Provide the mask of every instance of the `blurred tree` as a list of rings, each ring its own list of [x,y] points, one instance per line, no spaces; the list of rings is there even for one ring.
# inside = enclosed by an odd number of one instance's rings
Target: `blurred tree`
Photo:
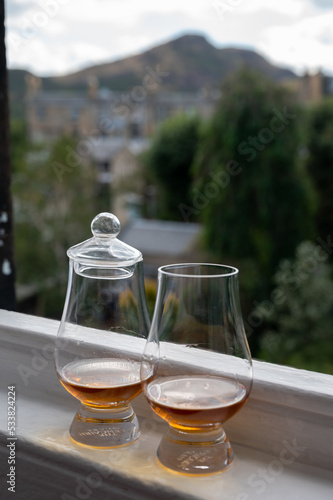
[[[10,133],[9,120],[8,87],[8,82],[6,62],[5,31],[5,5],[3,0],[0,3],[0,132],[1,136],[0,147],[0,308],[12,310],[16,309],[15,288],[15,274],[13,250],[13,220],[12,203],[10,190],[11,180],[10,144],[9,137]]]
[[[309,154],[308,158],[307,165],[315,186],[318,197],[318,211],[316,217],[317,234],[326,240],[327,236],[332,234],[333,222],[333,99],[327,99],[310,110],[307,146]]]
[[[303,120],[300,109],[296,108],[294,96],[284,88],[251,71],[243,70],[225,82],[222,88],[222,96],[214,117],[206,128],[194,165],[194,173],[197,179],[192,206],[194,212],[200,213],[205,226],[205,245],[217,256],[252,259],[258,267],[261,277],[261,296],[265,296],[269,287],[270,279],[281,259],[292,256],[296,246],[301,241],[311,237],[313,228],[313,193],[309,182],[299,160],[299,127]],[[255,296],[260,296],[258,287]]]
[[[152,145],[150,149],[144,157],[144,161],[149,174],[153,183],[157,184],[157,199],[156,216],[161,219],[178,220],[183,220],[182,215],[179,209],[179,204],[184,203],[189,203],[189,188],[192,180],[190,171],[196,151],[198,143],[199,131],[199,119],[195,116],[178,115],[168,119],[163,123],[153,139]]]
[[[149,314],[150,314],[150,318],[153,318],[154,309],[156,300],[157,290],[157,280],[148,279],[146,280],[145,281],[145,289],[148,308]]]
[[[276,300],[269,305],[266,301],[257,307],[255,313],[258,317],[265,319],[265,330],[261,340],[260,358],[271,362],[290,365],[295,367],[333,374],[333,283],[331,277],[330,267],[327,263],[328,255],[320,248],[309,242],[304,242],[298,246],[295,260],[286,260],[281,263],[275,276],[276,287],[272,295]]]
[[[90,237],[90,223],[95,215],[93,171],[89,164],[77,154],[75,141],[66,137],[60,138],[49,148],[30,148],[25,141],[24,129],[15,125],[12,137],[16,153],[13,157],[14,165],[13,188],[15,219],[15,244],[17,263],[18,283],[34,284],[37,290],[44,290],[40,297],[40,314],[57,318],[62,309],[68,269],[68,262],[66,251],[68,247]]]

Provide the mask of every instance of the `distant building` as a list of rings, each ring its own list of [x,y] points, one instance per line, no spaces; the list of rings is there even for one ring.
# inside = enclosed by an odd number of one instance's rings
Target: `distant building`
[[[27,81],[26,109],[27,129],[32,141],[42,141],[53,140],[64,134],[82,136],[90,136],[98,134],[102,136],[123,137],[124,139],[150,137],[158,125],[168,117],[178,113],[197,114],[203,117],[209,117],[214,111],[219,94],[218,92],[146,92],[142,95],[132,91],[112,91],[108,89],[99,89],[97,79],[89,79],[86,92],[82,91],[46,91],[41,88],[40,80],[36,77],[29,77]]]
[[[156,278],[158,267],[169,264],[183,262],[195,262],[206,261],[199,258],[206,259],[201,254],[199,240],[202,230],[201,224],[180,222],[142,219],[135,219],[121,230],[120,239],[126,243],[140,250],[143,255],[145,272],[145,276],[149,278]]]
[[[298,80],[296,82],[297,87],[296,88],[299,98],[302,103],[315,103],[321,101],[324,97],[333,96],[333,78],[325,75],[320,71],[315,74],[310,74],[307,72]]]
[[[142,208],[145,202],[144,196],[146,187],[143,180],[139,163],[138,155],[148,147],[149,141],[138,141],[132,140],[118,152],[114,162],[112,171],[114,176],[112,184],[112,208],[123,225],[130,221],[139,217],[142,212]]]
[[[142,201],[141,179],[137,178],[135,188],[128,186],[126,191],[126,182],[139,171],[137,155],[149,147],[150,138],[160,123],[170,116],[180,113],[189,114],[197,114],[204,118],[211,117],[219,97],[219,92],[145,92],[144,96],[133,91],[115,92],[108,89],[99,89],[97,78],[89,78],[86,91],[46,91],[41,88],[41,80],[31,75],[27,80],[26,111],[27,129],[32,142],[51,142],[64,135],[76,136],[81,150],[88,150],[83,159],[92,161],[96,171],[97,182],[101,185],[111,185],[112,208],[123,224],[140,212]]]
[[[91,158],[97,170],[97,182],[100,184],[109,185],[111,190],[111,206],[112,210],[117,216],[122,224],[126,224],[131,219],[139,215],[144,201],[143,196],[145,187],[141,176],[138,155],[147,149],[150,143],[149,139],[128,139],[125,141],[120,137],[103,137],[96,140],[91,139],[90,143],[91,147]]]
[[[118,178],[122,178],[129,173],[129,168],[133,174],[133,159],[149,147],[150,141],[141,137],[136,139],[110,136],[103,137],[87,137],[87,148],[89,148],[89,155],[96,167],[97,175],[97,181],[101,184],[108,184],[112,183]],[[125,164],[123,160],[125,150],[127,153],[127,160],[132,164],[131,168]],[[121,167],[118,166],[120,161]],[[134,162],[137,166],[137,161]]]

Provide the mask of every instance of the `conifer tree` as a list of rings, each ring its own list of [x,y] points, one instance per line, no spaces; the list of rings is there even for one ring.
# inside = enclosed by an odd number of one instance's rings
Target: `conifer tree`
[[[310,113],[307,146],[309,154],[307,165],[316,190],[318,205],[318,210],[316,216],[316,224],[317,236],[326,241],[328,238],[332,238],[333,226],[333,99],[327,99],[313,108]]]
[[[147,170],[150,175],[152,180],[157,186],[157,207],[158,211],[157,216],[162,219],[177,220],[183,220],[179,205],[189,203],[189,189],[192,181],[191,168],[195,155],[198,143],[199,131],[199,119],[195,116],[177,115],[168,119],[163,123],[153,139],[151,148],[144,159]]]
[[[254,259],[266,285],[275,271],[280,260],[292,256],[297,245],[313,235],[313,215],[314,205],[311,185],[301,164],[299,154],[300,143],[299,130],[303,120],[301,112],[295,105],[294,96],[284,88],[251,71],[243,70],[223,84],[221,100],[214,116],[205,131],[194,165],[194,174],[197,179],[195,188],[201,195],[202,209],[194,206],[200,214],[205,226],[205,246],[217,255],[225,258]]]

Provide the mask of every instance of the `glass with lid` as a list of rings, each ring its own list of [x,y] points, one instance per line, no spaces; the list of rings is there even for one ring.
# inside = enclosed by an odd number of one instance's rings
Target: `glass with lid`
[[[89,446],[110,447],[127,444],[137,439],[140,433],[137,418],[131,405],[131,400],[141,392],[140,375],[140,362],[149,330],[149,318],[144,287],[143,260],[141,252],[122,242],[117,237],[120,231],[120,224],[118,219],[110,213],[101,213],[94,218],[91,225],[93,237],[69,249],[67,253],[70,262],[67,294],[62,318],[57,337],[55,353],[56,370],[60,381],[67,391],[81,402],[81,406],[75,416],[70,428],[70,436],[75,441]]]

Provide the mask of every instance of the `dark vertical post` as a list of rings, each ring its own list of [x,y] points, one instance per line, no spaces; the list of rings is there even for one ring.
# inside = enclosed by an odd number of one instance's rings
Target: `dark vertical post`
[[[15,274],[13,254],[13,216],[10,190],[11,174],[10,147],[9,105],[8,100],[8,82],[6,62],[5,31],[5,9],[4,0],[0,0],[0,309],[16,310],[15,289]]]

